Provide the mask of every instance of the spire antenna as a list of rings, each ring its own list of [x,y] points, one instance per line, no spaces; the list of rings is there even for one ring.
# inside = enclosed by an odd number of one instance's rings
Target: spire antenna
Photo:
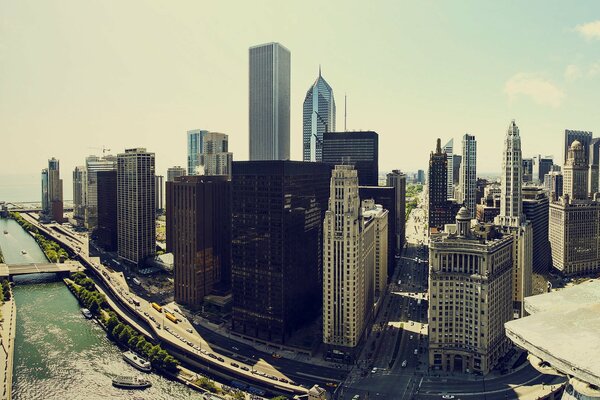
[[[344,114],[344,131],[347,131],[347,125],[346,127],[347,117],[347,96],[345,92]]]
[[[321,64],[319,64],[319,77],[321,77]]]

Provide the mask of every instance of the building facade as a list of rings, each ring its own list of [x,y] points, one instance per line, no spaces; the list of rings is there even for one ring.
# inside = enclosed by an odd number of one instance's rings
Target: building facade
[[[454,159],[453,155],[454,150],[453,139],[451,139],[443,146],[443,152],[445,152],[447,157],[447,199],[454,199],[454,164],[453,159]]]
[[[429,282],[429,366],[433,369],[458,373],[468,372],[486,374],[492,370],[509,348],[504,331],[504,323],[512,319],[512,309],[511,272],[513,265],[513,235],[503,235],[491,225],[481,225],[472,231],[470,226],[471,214],[463,206],[456,217],[456,225],[447,225],[448,231],[431,237],[429,256],[430,267]]]
[[[319,75],[317,79],[307,91],[303,105],[303,161],[322,161],[322,152],[323,134],[330,131],[335,132],[336,128],[336,107],[332,88],[330,86],[321,75],[321,68],[319,68]]]
[[[181,176],[173,182],[167,182],[167,251],[172,252],[174,259],[174,279],[175,301],[195,309],[203,305],[204,297],[215,291],[224,293],[229,285],[231,269],[231,183],[226,176]]]
[[[223,133],[209,132],[203,136],[203,150],[201,163],[204,167],[204,174],[212,176],[224,175],[230,178],[231,172],[231,164],[233,160],[233,155],[228,149],[228,135]]]
[[[395,206],[395,220],[394,227],[395,231],[390,230],[390,236],[395,235],[395,254],[400,255],[405,242],[406,207],[406,175],[399,170],[392,170],[392,172],[388,173],[386,177],[386,185],[394,188],[396,201]]]
[[[165,185],[164,180],[164,176],[160,175],[155,175],[155,197],[156,210],[157,214],[164,212],[164,189]]]
[[[97,182],[98,216],[98,222],[97,227],[94,233],[96,243],[106,251],[114,252],[118,250],[118,219],[117,170],[108,170],[106,171],[97,171]]]
[[[232,173],[232,283],[233,305],[232,328],[238,333],[275,342],[285,342],[294,331],[317,318],[322,304],[322,221],[327,207],[331,169],[327,164],[290,161],[248,161],[244,162],[233,162]]]
[[[112,155],[106,155],[102,157],[92,155],[87,157],[86,158],[86,169],[87,173],[86,188],[85,226],[91,233],[97,228],[97,210],[98,206],[97,191],[97,172],[104,171],[116,170],[117,166],[117,158]]]
[[[428,207],[428,224],[429,228],[439,229],[443,228],[444,224],[452,223],[457,211],[448,199],[448,158],[446,153],[442,151],[441,144],[441,140],[438,138],[435,152],[430,153],[428,176],[428,194],[429,198]]]
[[[179,166],[174,166],[167,169],[167,182],[174,182],[177,177],[186,175],[186,170],[183,168]]]
[[[600,175],[599,171],[600,165],[600,138],[592,138],[589,148],[589,155],[590,159],[589,166],[589,194],[591,197],[595,193],[600,192]]]
[[[261,45],[253,46],[249,50],[249,160],[290,160],[290,74],[291,70],[290,57],[290,51],[278,43],[269,43]]]
[[[332,168],[336,165],[349,164],[354,165],[358,173],[359,185],[364,186],[378,186],[378,134],[373,131],[357,131],[355,132],[327,132],[323,134],[322,162],[329,164]]]
[[[464,134],[462,142],[462,153],[460,171],[460,181],[459,185],[461,190],[460,199],[456,199],[465,206],[470,214],[472,219],[475,218],[476,210],[476,171],[477,143],[474,135]]]
[[[87,172],[85,166],[76,166],[73,172],[73,218],[77,226],[83,226],[85,219],[86,195],[85,187],[86,189]]]
[[[587,131],[571,130],[565,129],[564,154],[564,160],[565,164],[569,156],[569,150],[573,142],[576,140],[582,145],[583,149],[583,157],[587,165],[591,164],[590,163],[590,154],[589,152],[592,139],[592,131]]]
[[[203,153],[203,138],[208,132],[207,130],[197,129],[187,131],[187,175],[198,175],[203,174],[203,167],[201,161],[201,156]],[[168,177],[168,181],[171,181]]]
[[[52,159],[48,160],[47,178],[48,184],[47,186],[48,190],[47,194],[48,198],[47,203],[49,208],[49,212],[48,216],[50,219],[60,223],[64,220],[63,203],[63,181],[60,177],[60,165],[59,161],[53,157]]]
[[[539,274],[543,274],[548,272],[551,265],[551,250],[548,236],[549,224],[549,198],[546,192],[542,187],[530,186],[524,186],[522,190],[523,212],[526,219],[531,222],[533,239],[532,264],[532,271]]]
[[[156,217],[155,154],[147,152],[145,148],[133,148],[117,155],[117,205],[118,227],[118,256],[131,264],[141,266],[146,258],[154,256],[156,247]]]

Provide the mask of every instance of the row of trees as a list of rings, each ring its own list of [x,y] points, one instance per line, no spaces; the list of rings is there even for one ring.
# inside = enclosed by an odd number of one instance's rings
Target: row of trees
[[[13,219],[26,230],[35,234],[39,233],[38,229],[33,225],[25,220],[18,212],[9,212],[10,217]]]
[[[150,361],[155,368],[172,372],[176,372],[179,362],[159,345],[154,345],[146,340],[144,336],[136,332],[131,326],[119,321],[115,313],[111,311],[108,316],[105,322],[109,335],[115,340],[120,343],[135,351]]]
[[[68,253],[57,242],[45,238],[34,225],[28,222],[17,212],[10,212],[9,216],[22,226],[26,230],[34,234],[34,238],[50,262],[57,262],[62,259],[67,261],[68,257]]]
[[[1,284],[2,288],[3,296],[4,301],[7,301],[11,299],[11,295],[10,284],[8,280],[6,279],[4,279]]]
[[[176,372],[179,362],[159,345],[154,345],[146,340],[142,334],[138,334],[130,325],[120,321],[114,311],[110,310],[104,294],[98,292],[93,281],[84,273],[79,271],[71,274],[71,280],[77,285],[72,287],[76,295],[82,304],[87,308],[95,315],[99,315],[110,337],[121,344],[135,351],[150,361],[155,368],[165,370],[171,372]]]

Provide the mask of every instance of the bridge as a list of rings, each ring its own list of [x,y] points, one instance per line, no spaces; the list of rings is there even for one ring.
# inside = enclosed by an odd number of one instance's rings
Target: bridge
[[[78,262],[69,261],[65,263],[41,263],[19,264],[0,264],[0,277],[5,277],[29,274],[46,273],[54,273],[64,275],[70,274],[70,273],[83,270],[85,268]]]

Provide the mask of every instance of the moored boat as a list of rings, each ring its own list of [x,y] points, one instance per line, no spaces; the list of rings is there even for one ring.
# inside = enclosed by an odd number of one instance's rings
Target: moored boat
[[[85,308],[81,308],[81,312],[87,319],[91,319],[93,316],[89,309]]]
[[[151,372],[151,363],[148,361],[140,357],[131,351],[128,351],[123,354],[123,359],[136,368],[141,371],[146,372]]]
[[[144,389],[149,387],[152,385],[150,381],[139,377],[131,376],[115,376],[112,381],[113,386],[124,389]]]

